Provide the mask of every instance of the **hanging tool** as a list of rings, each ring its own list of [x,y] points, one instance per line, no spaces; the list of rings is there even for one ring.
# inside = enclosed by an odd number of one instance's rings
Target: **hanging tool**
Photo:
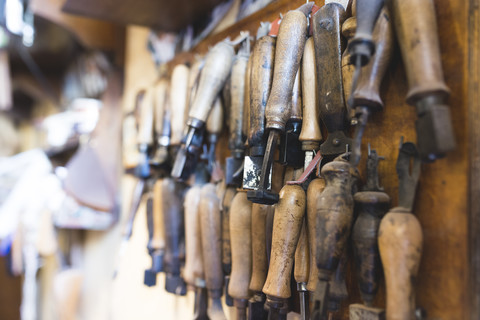
[[[297,291],[299,292],[300,304],[300,311],[301,319],[305,320],[309,319],[309,306],[307,293],[308,293],[306,286],[308,282],[310,257],[308,238],[307,220],[307,216],[304,216],[299,238],[295,253],[294,277],[297,284]]]
[[[327,319],[336,319],[335,314],[340,311],[341,303],[348,298],[348,294],[345,277],[345,271],[348,260],[347,254],[347,250],[344,250],[342,254],[336,270],[331,279],[329,283],[329,295],[327,308],[329,314]]]
[[[220,97],[218,96],[215,101],[211,111],[207,119],[206,125],[208,148],[208,159],[207,163],[208,171],[212,174],[210,175],[215,175],[216,163],[216,146],[220,135],[223,129],[224,109]],[[218,177],[214,177],[214,180],[218,179]]]
[[[233,306],[233,300],[229,294],[228,295],[228,290],[232,265],[231,249],[230,228],[230,215],[231,205],[234,197],[237,191],[235,187],[227,187],[223,197],[222,208],[221,213],[222,211],[222,265],[223,271],[225,275],[224,281],[225,293],[225,301],[228,306]]]
[[[185,196],[184,208],[185,218],[185,266],[183,272],[183,278],[187,284],[195,288],[194,319],[199,320],[207,320],[207,293],[205,281],[205,274],[202,250],[200,223],[200,212],[199,207],[202,187],[208,180],[208,173],[204,163],[200,163],[196,168],[194,185],[188,190]]]
[[[317,286],[318,280],[318,269],[316,265],[316,211],[318,198],[320,197],[325,187],[325,181],[322,177],[318,177],[313,180],[310,183],[307,190],[307,209],[306,213],[307,217],[308,234],[309,250],[309,274],[308,278],[307,289],[311,294],[312,299]]]
[[[415,294],[414,289],[422,252],[423,238],[421,226],[418,220],[412,213],[417,183],[420,173],[421,162],[418,151],[413,143],[401,141],[400,149],[396,167],[399,183],[399,201],[398,206],[390,210],[383,218],[380,224],[378,235],[378,244],[386,282],[386,318],[390,320],[399,319],[404,320],[415,319]]]
[[[269,132],[266,149],[263,159],[259,185],[258,190],[251,190],[247,192],[248,199],[253,202],[263,204],[272,204],[277,202],[279,198],[278,194],[273,193],[268,187],[268,180],[272,166],[274,153],[280,136],[284,133],[286,123],[291,115],[291,98],[295,77],[298,71],[305,44],[307,33],[307,19],[314,2],[310,2],[295,10],[289,11],[284,17],[280,25],[276,47],[274,71],[272,87],[265,111],[266,119],[266,128]]]
[[[350,306],[350,313],[368,313],[371,319],[379,319],[384,310],[371,308],[373,301],[378,289],[378,283],[381,272],[381,264],[377,241],[378,235],[378,230],[381,219],[388,210],[390,205],[390,198],[379,185],[378,172],[378,163],[383,157],[378,156],[377,152],[369,147],[366,172],[367,172],[367,180],[362,192],[357,192],[354,196],[355,210],[359,213],[353,228],[352,235],[355,263],[357,271],[357,276],[361,297],[364,305],[356,304]]]
[[[243,128],[245,97],[246,78],[247,68],[250,52],[250,40],[248,36],[241,45],[234,60],[231,75],[231,107],[229,115],[229,141],[228,146],[231,156],[226,159],[226,181],[227,185],[231,185],[240,186],[242,177],[242,169],[245,147],[245,137]]]
[[[206,286],[208,290],[209,301],[207,311],[208,317],[212,320],[226,319],[222,306],[221,300],[223,285],[223,277],[221,255],[221,239],[220,200],[216,193],[216,185],[212,183],[208,183],[203,186],[201,191],[200,206],[201,232],[201,238],[203,253],[203,259],[206,282]]]
[[[189,68],[183,64],[179,64],[174,67],[172,72],[169,96],[169,102],[171,113],[171,145],[176,146],[177,150],[182,142],[184,128],[186,122],[185,115],[185,111],[188,107],[187,104]]]
[[[433,161],[444,156],[446,152],[453,150],[455,146],[455,141],[449,108],[444,102],[449,94],[449,90],[444,81],[440,54],[434,3],[430,0],[414,1],[395,1],[390,1],[392,14],[394,19],[396,33],[406,70],[409,87],[407,98],[407,103],[416,107],[418,117],[416,125],[418,150],[423,161]]]
[[[252,275],[250,281],[249,288],[253,293],[253,297],[248,301],[249,320],[259,320],[266,319],[268,315],[264,308],[264,304],[266,298],[262,291],[267,275],[268,266],[266,245],[267,241],[266,236],[266,229],[267,215],[272,213],[274,211],[274,207],[270,205],[263,205],[254,203],[252,206],[251,230],[252,244]]]
[[[156,143],[154,155],[150,160],[150,165],[158,174],[165,175],[171,170],[170,165],[168,150],[170,143],[171,128],[170,121],[170,112],[168,104],[168,81],[165,79],[161,79],[155,86],[154,90],[155,112],[154,111],[155,116],[154,131],[156,139]]]
[[[345,152],[347,145],[351,145],[351,139],[345,136],[346,125],[345,124],[345,106],[342,82],[341,58],[342,54],[341,49],[342,45],[340,30],[341,32],[341,26],[346,17],[346,12],[349,2],[348,0],[336,1],[327,1],[324,6],[313,15],[313,34],[315,50],[315,58],[317,74],[317,82],[318,98],[321,118],[328,132],[327,138],[320,147],[320,151],[323,157],[334,157]]]
[[[198,88],[189,113],[189,118],[187,123],[189,127],[188,132],[182,145],[177,154],[171,173],[172,177],[182,180],[186,180],[194,170],[203,141],[203,136],[204,126],[213,104],[214,100],[218,95],[230,73],[234,54],[233,45],[223,40],[213,47],[209,52],[205,60],[205,65],[202,70],[198,84]]]
[[[248,300],[250,297],[249,288],[249,284],[252,273],[252,234],[251,230],[252,224],[252,204],[248,201],[245,191],[240,191],[235,196],[232,202],[232,207],[230,219],[231,251],[232,249],[232,269],[229,289],[229,293],[234,300],[234,304],[237,311],[237,320],[246,320],[246,311]]]
[[[368,64],[362,68],[355,91],[352,94],[353,107],[355,108],[356,126],[353,141],[352,153],[350,159],[353,166],[357,166],[361,155],[361,143],[364,130],[369,116],[371,112],[382,110],[384,106],[379,94],[381,82],[389,64],[393,47],[393,32],[387,8],[383,8],[378,19],[373,32],[373,39],[376,48],[375,55],[370,59]]]
[[[250,78],[250,99],[248,143],[248,156],[244,158],[243,185],[243,189],[257,189],[259,186],[259,182],[266,142],[265,134],[265,109],[269,97],[273,75],[273,68],[276,38],[269,35],[265,35],[256,41],[250,60],[252,61],[252,70]],[[269,173],[267,179],[267,185],[269,189],[271,185],[271,173]]]

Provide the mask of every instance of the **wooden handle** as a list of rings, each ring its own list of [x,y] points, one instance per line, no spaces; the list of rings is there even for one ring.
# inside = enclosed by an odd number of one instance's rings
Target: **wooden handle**
[[[168,79],[162,79],[154,86],[154,103],[155,111],[154,109],[155,119],[155,133],[158,137],[162,134],[162,130],[164,121],[163,119],[167,102],[168,84]]]
[[[8,51],[5,49],[0,49],[0,90],[0,110],[9,110],[12,106],[12,83],[10,71],[9,62]]]
[[[423,236],[420,224],[417,218],[407,210],[403,208],[395,208],[385,215],[380,224],[378,242],[381,259],[384,271],[386,286],[386,318],[389,320],[406,320],[415,319],[415,294],[414,289],[422,252],[423,240]]]
[[[232,269],[228,293],[235,299],[247,299],[250,297],[248,288],[252,270],[252,253],[251,230],[252,208],[252,203],[247,198],[246,192],[238,192],[235,196],[232,203],[230,218],[230,227],[232,262]]]
[[[223,200],[222,221],[222,262],[224,273],[229,275],[231,272],[231,248],[230,225],[230,216],[231,206],[233,199],[237,192],[235,187],[227,187],[224,196]]]
[[[323,121],[329,133],[344,129],[344,125],[345,105],[343,93],[341,66],[341,25],[346,17],[345,11],[341,5],[334,3],[330,3],[325,5],[316,12],[313,17],[313,33],[315,49],[315,58],[318,78],[317,87],[320,112]]]
[[[184,237],[184,230],[183,221],[184,215],[182,203],[182,198],[184,191],[184,186],[170,178],[161,179],[161,196],[165,236],[165,244],[164,267],[166,272],[175,276],[180,276],[180,253],[181,239]]]
[[[322,178],[317,178],[310,182],[307,191],[307,215],[308,237],[310,253],[309,256],[310,263],[309,270],[309,274],[307,286],[307,291],[313,292],[316,290],[318,279],[318,269],[316,263],[316,219],[317,199],[322,193],[325,187],[325,180]]]
[[[342,61],[341,59],[342,67],[342,79],[344,95],[344,98],[347,102],[351,94],[352,84],[352,80],[355,69],[355,65],[351,63],[350,59],[351,53],[349,50],[345,50],[342,56]],[[353,16],[345,20],[342,26],[342,35],[348,40],[349,44],[351,39],[354,36],[356,28],[356,18]],[[351,116],[355,116],[353,113]]]
[[[189,73],[188,79],[187,94],[187,105],[185,115],[185,119],[187,119],[192,104],[197,91],[198,86],[198,82],[201,70],[204,64],[204,60],[200,58],[197,58],[190,68]]]
[[[307,219],[304,216],[303,223],[301,229],[299,238],[295,253],[294,278],[297,283],[307,283],[309,275],[309,267],[310,259],[308,238],[307,223],[306,224]]]
[[[179,64],[173,68],[172,72],[169,97],[171,114],[171,145],[179,145],[183,137],[184,126],[186,125],[185,111],[187,107],[187,94],[188,86],[189,68],[185,65]]]
[[[266,128],[273,129],[284,130],[286,122],[290,117],[291,113],[289,109],[295,77],[299,68],[301,58],[303,54],[307,33],[307,19],[304,13],[297,10],[287,12],[284,17],[281,23],[277,40],[275,55],[275,61],[272,87],[265,111],[266,117]]]
[[[347,250],[344,250],[341,256],[340,260],[333,276],[330,282],[329,293],[329,303],[328,310],[335,312],[340,309],[341,302],[348,298],[348,293],[345,276],[345,270],[347,263]]]
[[[215,299],[220,298],[222,294],[223,276],[221,258],[221,234],[220,201],[216,194],[216,188],[214,184],[208,183],[203,186],[201,192],[200,207],[200,216],[201,236],[206,286],[209,291],[210,298]]]
[[[300,64],[295,78],[295,79],[292,91],[291,104],[292,104],[291,109],[290,119],[297,119],[301,120],[303,118],[302,105],[302,94],[301,79],[302,69]]]
[[[353,217],[353,198],[351,194],[352,186],[352,182],[349,163],[341,161],[332,161],[324,166],[321,171],[326,183],[326,187],[322,193],[317,199],[316,210],[317,215],[316,222],[316,261],[319,272],[319,279],[328,280],[337,267],[342,253],[345,249],[346,243],[349,235]]]
[[[223,105],[219,95],[215,100],[207,120],[206,127],[209,134],[214,134],[218,135],[222,132],[223,126],[224,110]]]
[[[284,299],[291,297],[290,283],[292,267],[295,251],[298,241],[305,211],[305,205],[306,199],[304,190],[299,185],[285,185],[280,192],[279,197],[279,201],[275,209],[274,223],[273,227],[272,252],[267,278],[262,291],[269,296]]]
[[[230,73],[233,61],[234,53],[233,47],[229,44],[225,42],[220,42],[211,49],[207,55],[204,66],[201,72],[198,87],[189,115],[189,120],[194,119],[205,123],[207,117],[215,99],[224,85],[227,78]]]
[[[306,42],[302,62],[302,86],[303,108],[303,119],[301,132],[299,138],[300,141],[302,141],[302,145],[305,150],[313,150],[318,149],[320,141],[322,140],[322,136],[319,124],[319,111],[317,97],[317,79],[315,69],[315,58],[314,41],[311,36]]]
[[[252,71],[252,55],[249,56],[244,82],[245,83],[244,98],[244,108],[242,124],[242,133],[243,137],[247,137],[249,133],[249,129],[250,109],[250,90],[251,92],[250,82]]]
[[[359,192],[354,195],[355,206],[358,216],[353,228],[352,235],[355,263],[357,271],[357,277],[362,299],[367,306],[371,306],[374,297],[378,289],[378,283],[381,267],[377,241],[378,237],[378,230],[381,218],[388,210],[390,203],[390,198],[386,193],[380,192]]]
[[[165,246],[165,235],[163,215],[162,201],[161,189],[162,191],[162,183],[160,179],[155,182],[153,190],[153,229],[152,238],[150,243],[150,247],[154,249],[163,249]]]
[[[250,147],[263,146],[266,141],[264,137],[265,125],[265,109],[269,97],[273,76],[273,66],[274,60],[276,39],[269,36],[265,36],[258,40],[255,45],[251,56],[252,64],[252,70],[250,82],[250,101],[249,126],[248,143]]]
[[[412,105],[421,98],[432,93],[447,96],[449,92],[444,80],[441,62],[434,2],[431,0],[394,0],[390,2],[395,25],[395,31],[400,46],[409,84],[409,90],[407,96],[407,102]]]
[[[199,208],[201,193],[201,186],[197,185],[193,185],[187,192],[185,196],[184,206],[185,220],[185,247],[186,253],[185,266],[183,272],[183,277],[186,283],[193,286],[196,286],[196,279],[204,279],[204,271],[202,251],[202,246],[200,224],[200,212]]]
[[[383,103],[380,97],[380,84],[387,69],[391,58],[393,46],[393,32],[388,11],[385,7],[381,11],[373,32],[373,40],[376,48],[375,53],[366,66],[362,68],[357,87],[354,93],[354,104],[357,105],[366,106],[378,110],[383,109]]]
[[[244,145],[243,127],[244,107],[245,83],[245,75],[247,70],[248,60],[248,56],[240,54],[238,54],[233,64],[231,76],[231,104],[229,126],[230,126],[229,146],[228,146],[230,150],[244,150]]]
[[[137,144],[145,144],[150,145],[153,141],[153,110],[154,112],[153,105],[153,88],[148,88],[141,99],[140,106],[140,115],[139,128],[137,138]]]
[[[269,205],[264,205],[253,203],[252,206],[252,221],[251,225],[252,235],[252,275],[250,281],[249,289],[255,292],[261,292],[265,282],[267,274],[268,266],[266,246],[266,217],[268,213],[274,210],[273,206]]]

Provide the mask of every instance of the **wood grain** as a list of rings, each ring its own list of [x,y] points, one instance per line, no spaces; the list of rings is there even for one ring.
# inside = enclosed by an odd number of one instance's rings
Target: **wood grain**
[[[200,224],[200,212],[199,207],[202,187],[198,185],[193,185],[187,192],[185,196],[184,206],[185,222],[185,266],[183,270],[183,277],[186,283],[193,286],[196,286],[196,279],[204,279],[204,270],[202,250],[202,246]]]
[[[172,145],[177,145],[181,142],[186,121],[185,114],[185,110],[187,107],[187,96],[189,69],[185,64],[178,64],[173,70],[170,83],[169,104],[171,112],[171,136],[170,140]]]
[[[308,238],[307,221],[306,217],[304,217],[297,246],[296,248],[294,262],[295,262],[294,269],[294,278],[297,283],[307,283],[309,278],[310,256]]]

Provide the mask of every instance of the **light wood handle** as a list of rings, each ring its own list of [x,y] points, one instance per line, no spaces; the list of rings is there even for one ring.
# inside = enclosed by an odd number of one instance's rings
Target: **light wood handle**
[[[273,71],[276,39],[269,36],[265,36],[258,40],[255,45],[251,56],[252,64],[252,69],[250,83],[250,101],[249,126],[248,143],[250,147],[255,146],[261,146],[266,142],[266,138],[264,138],[265,126],[265,109],[269,97],[273,76]]]
[[[353,96],[355,105],[366,106],[378,110],[383,109],[383,103],[380,97],[380,85],[387,69],[391,58],[393,46],[393,31],[388,10],[384,7],[380,13],[373,32],[373,39],[376,49],[374,54],[367,65],[361,69],[361,73],[358,82],[358,84]]]
[[[266,246],[266,217],[268,213],[274,210],[273,206],[269,205],[264,205],[253,203],[252,206],[252,221],[251,225],[252,235],[252,275],[250,282],[249,289],[255,292],[261,292],[265,282],[267,274],[268,266]]]
[[[318,279],[318,269],[316,263],[316,211],[317,199],[322,193],[325,187],[325,180],[322,178],[317,178],[310,182],[307,191],[307,215],[308,237],[310,254],[309,255],[310,264],[309,269],[309,274],[307,286],[307,291],[313,292],[316,290]]]
[[[201,193],[201,186],[197,185],[193,185],[187,192],[185,196],[184,206],[185,220],[185,253],[186,257],[185,262],[185,266],[183,272],[183,277],[186,283],[193,286],[196,285],[196,279],[204,279],[204,271],[202,251],[202,246],[200,224],[200,212],[199,208]]]
[[[313,33],[315,49],[315,58],[318,78],[317,87],[320,112],[323,121],[329,133],[344,129],[345,113],[345,105],[343,93],[341,63],[341,25],[347,16],[342,6],[335,3],[329,3],[320,8],[313,16]]]
[[[171,145],[179,145],[183,137],[184,126],[186,125],[185,111],[187,107],[187,94],[188,86],[189,68],[183,64],[179,64],[173,68],[172,72],[169,97],[171,114]]]
[[[163,215],[162,201],[162,196],[161,191],[162,185],[161,178],[155,182],[153,190],[153,230],[152,239],[150,243],[150,247],[154,249],[163,249],[165,246],[165,235]]]
[[[351,93],[352,86],[352,82],[353,74],[355,70],[355,65],[351,64],[350,57],[350,50],[345,50],[342,56],[342,77],[344,96],[345,101],[348,101]],[[350,42],[351,38],[354,36],[356,28],[356,18],[353,16],[345,20],[342,26],[342,35]]]
[[[244,113],[245,75],[247,71],[248,60],[248,56],[239,54],[235,58],[232,69],[230,81],[231,81],[231,104],[229,126],[230,126],[229,147],[230,150],[244,150],[243,123]]]
[[[275,209],[272,245],[272,253],[267,278],[262,291],[269,296],[284,299],[289,298],[291,294],[290,284],[291,274],[294,256],[299,237],[303,219],[305,212],[305,205],[306,199],[304,190],[299,185],[285,185],[280,192],[279,197],[279,201]]]
[[[304,216],[303,223],[301,229],[299,238],[295,253],[294,278],[297,283],[307,283],[309,275],[309,265],[310,261],[309,250],[308,236],[307,225],[306,221],[308,220]]]
[[[242,133],[243,137],[247,137],[249,133],[249,129],[250,109],[250,90],[251,92],[250,82],[252,71],[252,55],[250,55],[248,60],[247,69],[245,75],[244,84],[245,82],[244,99],[244,108],[242,124]]]
[[[220,42],[211,49],[207,55],[204,66],[201,72],[197,91],[189,114],[189,118],[198,120],[205,123],[211,108],[215,99],[224,85],[230,73],[233,61],[234,53],[233,47],[229,44],[225,42]]]
[[[219,135],[221,132],[223,128],[224,110],[222,102],[220,96],[217,96],[217,97],[214,102],[214,103],[207,120],[206,127],[209,134],[214,134]]]
[[[138,134],[137,139],[137,144],[145,144],[150,145],[153,141],[153,110],[154,112],[153,105],[153,88],[148,88],[141,99],[140,106],[140,118]]]
[[[208,183],[203,186],[201,191],[200,208],[200,221],[204,268],[205,274],[206,286],[209,291],[209,296],[213,299],[220,298],[222,294],[223,276],[221,258],[221,238],[220,203],[216,193],[216,188],[214,184]]]
[[[297,119],[301,120],[303,118],[302,105],[302,94],[301,77],[302,71],[301,64],[300,64],[296,75],[292,91],[291,105],[291,112],[290,119]]]
[[[237,192],[235,187],[227,187],[224,196],[223,200],[222,221],[222,263],[224,272],[229,275],[231,272],[231,248],[230,225],[230,216],[231,206],[233,199]]]
[[[417,275],[421,257],[423,242],[423,236],[420,224],[417,218],[406,209],[397,207],[388,212],[380,223],[378,243],[385,276],[386,288],[386,318],[389,320],[408,320],[415,319],[415,282]]]
[[[192,104],[197,91],[198,85],[199,76],[202,68],[204,64],[204,60],[199,58],[194,62],[190,68],[189,73],[188,79],[187,94],[187,105],[185,115],[185,119],[187,119]]]
[[[301,58],[303,54],[307,33],[307,19],[304,13],[297,10],[287,12],[284,17],[281,23],[278,35],[275,54],[275,61],[272,87],[265,111],[266,117],[266,128],[273,129],[284,130],[286,122],[290,117],[291,113],[289,109],[295,77],[299,68]]]
[[[154,86],[154,103],[155,111],[154,109],[155,119],[155,134],[158,136],[162,134],[164,119],[163,119],[166,107],[167,102],[168,84],[168,79],[162,79]]]
[[[353,217],[353,198],[351,194],[352,186],[352,181],[350,171],[351,167],[349,163],[341,161],[332,161],[324,166],[321,171],[326,183],[326,187],[320,196],[317,198],[316,239],[317,246],[316,251],[316,260],[319,271],[319,279],[325,280],[329,280],[332,273],[336,270],[343,251],[345,250],[346,243],[349,235]]]
[[[319,124],[319,111],[317,97],[317,78],[315,68],[315,58],[314,41],[312,37],[306,40],[302,63],[302,87],[303,109],[303,119],[301,132],[299,138],[305,150],[311,150],[318,149],[320,141],[322,140],[322,136]]]
[[[0,49],[0,106],[0,110],[9,110],[12,106],[12,83],[10,71],[9,62],[8,51],[5,49]]]
[[[252,271],[252,253],[251,230],[252,208],[252,203],[247,198],[246,192],[238,192],[235,196],[232,203],[230,218],[231,254],[232,252],[232,269],[228,293],[235,299],[247,299],[250,297],[248,288]]]
[[[446,96],[450,93],[444,81],[437,30],[437,26],[434,3],[434,0],[393,0],[389,2],[394,19],[396,35],[401,49],[403,61],[405,65],[409,88],[407,96],[407,102],[412,105],[421,98],[432,93]]]

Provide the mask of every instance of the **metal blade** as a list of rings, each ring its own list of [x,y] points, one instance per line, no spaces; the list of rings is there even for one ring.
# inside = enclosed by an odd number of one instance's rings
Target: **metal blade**
[[[243,189],[256,190],[259,188],[260,180],[260,174],[262,167],[263,157],[256,157],[246,156],[244,159],[243,182]],[[267,185],[268,189],[271,189],[272,171],[271,169],[268,178]]]
[[[399,154],[397,161],[396,168],[399,181],[399,206],[412,210],[418,179],[420,174],[421,162],[419,154],[415,144],[409,142],[403,143],[403,136],[402,139]]]

